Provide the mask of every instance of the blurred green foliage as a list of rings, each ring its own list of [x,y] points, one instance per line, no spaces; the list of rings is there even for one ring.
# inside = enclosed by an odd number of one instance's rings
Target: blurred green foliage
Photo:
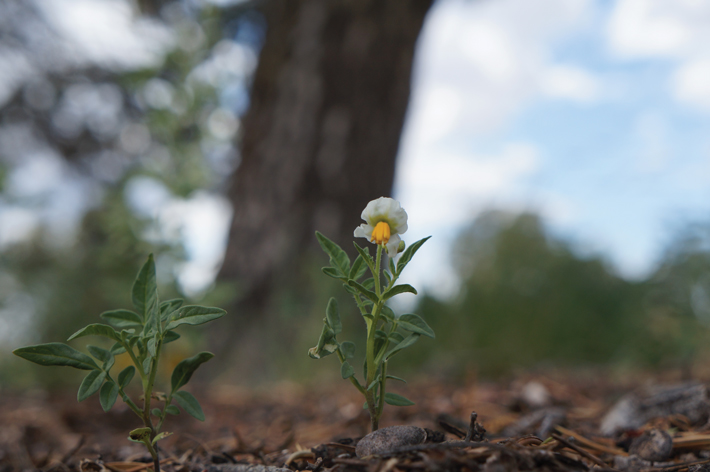
[[[452,254],[462,283],[459,295],[449,303],[426,296],[417,308],[437,332],[436,346],[429,345],[429,352],[417,354],[430,360],[430,365],[447,366],[452,375],[472,369],[484,376],[504,374],[517,369],[544,366],[576,366],[626,363],[637,366],[654,367],[668,361],[690,361],[688,353],[704,339],[705,331],[689,310],[681,308],[689,301],[687,283],[674,281],[682,273],[696,270],[700,274],[709,274],[708,252],[688,254],[674,262],[669,261],[648,281],[632,282],[615,275],[600,255],[580,256],[569,243],[547,231],[539,217],[532,214],[513,215],[500,212],[488,212],[483,214],[458,237]],[[677,297],[673,300],[659,296],[669,290]],[[662,275],[670,270],[675,276]]]

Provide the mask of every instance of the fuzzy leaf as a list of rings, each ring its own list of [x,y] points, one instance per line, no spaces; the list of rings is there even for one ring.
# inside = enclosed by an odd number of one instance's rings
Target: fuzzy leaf
[[[351,268],[348,277],[353,280],[358,280],[364,275],[368,268],[368,266],[364,259],[362,255],[358,255]]]
[[[350,359],[354,357],[356,348],[355,344],[351,342],[347,341],[346,341],[340,344],[340,350],[342,354],[345,359]]]
[[[366,247],[364,248],[360,246],[355,242],[353,242],[354,245],[356,249],[359,254],[364,260],[371,270],[374,269],[375,262],[371,255],[369,253],[369,249]]]
[[[345,251],[332,241],[316,230],[316,237],[323,250],[329,255],[331,266],[340,272],[340,275],[347,277],[349,273],[350,265],[350,261]]]
[[[341,375],[343,379],[347,379],[355,375],[355,371],[352,365],[351,365],[346,361],[344,361],[341,366]]]
[[[193,395],[186,391],[179,391],[174,394],[174,397],[178,404],[189,414],[200,421],[204,421],[205,417],[202,409],[198,401]]]
[[[411,260],[414,255],[419,249],[431,236],[430,236],[417,241],[406,248],[402,255],[399,259],[397,263],[397,274],[401,274],[401,273],[406,266]]]
[[[179,309],[182,305],[184,301],[183,299],[172,299],[160,303],[161,321],[166,321],[175,310]]]
[[[111,339],[115,341],[121,341],[121,337],[117,331],[111,326],[97,323],[98,324],[91,324],[81,329],[68,338],[68,341],[81,337],[93,335],[105,337]]]
[[[407,382],[405,379],[395,376],[387,374],[386,378],[400,381],[404,383],[408,383]]]
[[[410,406],[415,404],[415,403],[403,396],[389,392],[385,394],[384,400],[387,404],[395,406]]]
[[[435,338],[435,334],[431,327],[419,316],[415,314],[402,314],[398,320],[398,326],[408,331],[426,336],[431,338]]]
[[[162,432],[158,434],[157,434],[155,438],[153,439],[152,444],[154,444],[158,441],[163,439],[173,434],[172,432]]]
[[[359,283],[353,280],[349,280],[348,285],[354,288],[363,295],[367,298],[375,303],[379,302],[376,294]]]
[[[391,298],[396,295],[403,293],[412,293],[416,295],[417,293],[415,288],[408,284],[400,284],[402,285],[397,285],[393,287],[389,290],[384,293],[383,298],[386,300]]]
[[[141,316],[144,324],[148,324],[157,307],[158,300],[155,265],[153,256],[151,253],[147,260],[138,273],[132,288],[132,300],[135,307]]]
[[[79,388],[77,398],[79,402],[81,402],[90,396],[98,392],[106,376],[105,371],[96,370],[92,370],[83,380]]]
[[[171,383],[172,391],[175,392],[189,381],[192,375],[200,365],[214,357],[214,354],[207,352],[201,352],[192,357],[184,360],[183,360],[174,368],[171,378]]]
[[[140,315],[132,311],[123,309],[102,312],[100,317],[107,321],[107,322],[120,329],[134,328],[138,329],[142,328],[143,323]]]
[[[119,384],[121,388],[125,389],[131,381],[134,376],[136,370],[134,366],[128,366],[120,372],[117,379]]]
[[[87,349],[92,356],[99,360],[103,363],[102,370],[108,372],[114,364],[115,361],[114,356],[111,352],[105,349],[95,346],[91,345],[87,345]]]
[[[388,360],[394,355],[400,351],[414,344],[418,339],[420,335],[416,333],[412,333],[412,334],[405,338],[399,343],[388,351],[384,356],[384,360]]]
[[[347,277],[342,275],[335,269],[331,267],[324,267],[320,270],[327,276],[347,282]]]
[[[180,411],[178,407],[174,405],[170,405],[165,408],[166,413],[173,415],[179,415],[180,413]]]
[[[146,444],[150,443],[151,428],[147,427],[141,427],[143,428],[138,428],[131,431],[129,435],[128,439],[133,442],[137,442]]]
[[[192,306],[186,306],[181,308],[171,317],[171,321],[166,325],[165,330],[170,330],[184,324],[193,325],[199,325],[219,318],[225,315],[226,311],[222,309],[214,307]]]
[[[342,325],[339,314],[338,310],[338,306],[337,302],[335,298],[331,297],[328,303],[326,310],[326,319],[329,326],[333,331],[335,335],[339,334],[342,330]]]
[[[179,334],[174,331],[167,331],[164,333],[163,344],[167,344],[171,342],[173,342],[177,340],[181,337]]]
[[[106,413],[112,408],[116,401],[119,391],[119,387],[115,382],[107,380],[101,388],[99,397],[102,408]]]
[[[18,356],[35,363],[46,366],[68,366],[83,370],[99,370],[98,366],[92,358],[85,354],[63,343],[49,343],[45,344],[35,345],[16,349],[12,352]]]

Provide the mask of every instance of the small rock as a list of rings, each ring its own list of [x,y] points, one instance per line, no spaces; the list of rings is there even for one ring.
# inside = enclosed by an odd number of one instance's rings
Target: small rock
[[[423,444],[427,437],[426,431],[420,427],[399,425],[383,428],[368,434],[359,441],[356,447],[356,455],[360,458],[372,455],[383,454],[402,447]]]
[[[688,472],[710,472],[710,464],[706,463],[704,464],[699,464],[691,465],[688,470]]]
[[[530,381],[524,385],[521,391],[521,400],[532,408],[539,408],[547,406],[551,404],[551,396],[548,390],[542,383],[535,381]]]
[[[664,431],[657,429],[651,429],[646,431],[640,436],[633,440],[629,450],[630,453],[638,455],[642,459],[655,462],[667,460],[671,456],[673,444],[671,436]]]

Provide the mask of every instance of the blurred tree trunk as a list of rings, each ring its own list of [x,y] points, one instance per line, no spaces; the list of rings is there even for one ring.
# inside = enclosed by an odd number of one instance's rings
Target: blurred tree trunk
[[[267,32],[253,84],[250,109],[243,121],[241,161],[230,192],[234,213],[225,260],[220,276],[221,280],[236,283],[243,295],[238,308],[240,315],[262,312],[280,275],[292,271],[300,255],[317,244],[313,233],[317,229],[343,245],[348,252],[352,252],[352,232],[360,222],[360,213],[368,201],[391,193],[397,150],[410,92],[410,78],[416,41],[432,0],[274,0],[263,3]]]

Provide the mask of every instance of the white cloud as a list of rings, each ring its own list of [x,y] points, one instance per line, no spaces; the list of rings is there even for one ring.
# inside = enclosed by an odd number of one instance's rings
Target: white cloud
[[[678,68],[672,79],[672,89],[674,97],[679,101],[691,107],[706,111],[710,111],[710,57],[693,60],[689,60]]]
[[[710,112],[710,54],[707,47],[710,42],[710,2],[699,0],[619,0],[612,11],[607,26],[607,42],[612,53],[621,59],[642,59],[665,58],[679,61],[669,85],[673,97],[683,104]]]
[[[557,65],[550,67],[543,72],[541,83],[541,90],[547,95],[554,98],[566,99],[582,103],[590,103],[594,102],[599,98],[600,92],[600,85],[598,79],[588,72],[580,68],[572,66]]]

